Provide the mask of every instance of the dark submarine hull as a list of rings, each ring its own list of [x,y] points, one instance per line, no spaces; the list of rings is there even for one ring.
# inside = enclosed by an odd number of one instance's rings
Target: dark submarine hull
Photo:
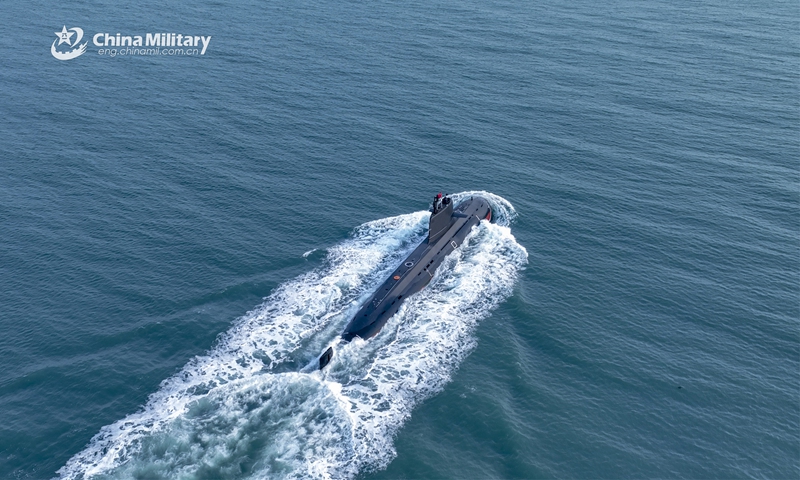
[[[435,198],[429,225],[428,235],[419,245],[388,277],[372,296],[360,309],[341,334],[341,338],[348,342],[358,336],[366,340],[376,335],[386,323],[399,309],[405,299],[423,289],[431,280],[436,270],[448,255],[461,245],[474,226],[482,220],[491,220],[491,209],[488,201],[482,197],[474,196],[464,200],[455,207],[450,197],[440,195]],[[323,369],[330,361],[333,355],[333,346],[319,357],[319,368]]]

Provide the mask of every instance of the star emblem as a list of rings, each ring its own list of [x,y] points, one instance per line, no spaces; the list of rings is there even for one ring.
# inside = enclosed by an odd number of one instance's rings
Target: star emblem
[[[59,40],[58,45],[62,45],[61,44],[66,42],[70,47],[71,45],[70,37],[76,33],[74,32],[68,31],[64,25],[63,28],[61,32],[53,32],[58,36]]]

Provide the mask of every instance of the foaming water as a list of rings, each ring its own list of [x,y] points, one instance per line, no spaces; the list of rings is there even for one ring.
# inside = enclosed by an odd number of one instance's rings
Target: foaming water
[[[315,361],[323,346],[332,341],[379,282],[422,240],[429,213],[419,212],[369,222],[357,228],[351,238],[328,250],[326,265],[279,286],[258,308],[241,318],[208,354],[194,358],[178,374],[164,381],[140,411],[101,429],[84,450],[71,458],[59,472],[62,478],[213,477],[350,478],[360,471],[384,468],[395,455],[393,438],[416,404],[441,390],[461,361],[475,345],[474,330],[479,321],[510,294],[519,272],[527,262],[527,251],[515,241],[509,226],[516,214],[508,201],[486,192],[465,192],[454,195],[456,200],[479,193],[491,202],[496,224],[482,222],[440,268],[428,288],[410,298],[377,337],[365,342],[359,338],[339,349],[327,370],[300,373],[301,367]]]

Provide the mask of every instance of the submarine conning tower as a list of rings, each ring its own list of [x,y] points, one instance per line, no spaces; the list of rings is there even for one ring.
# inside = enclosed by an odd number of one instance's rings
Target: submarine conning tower
[[[451,219],[453,212],[453,203],[450,197],[438,193],[434,198],[429,225],[429,233],[428,240],[431,245],[437,240],[447,231],[451,224]]]

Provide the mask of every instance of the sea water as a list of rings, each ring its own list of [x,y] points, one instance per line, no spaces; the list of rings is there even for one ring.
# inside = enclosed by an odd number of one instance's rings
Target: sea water
[[[796,2],[383,2],[278,1],[167,5],[161,2],[16,3],[4,5],[0,102],[0,478],[796,478],[800,473],[800,180],[799,9]],[[410,298],[377,337],[339,348],[327,372],[314,372],[313,363],[382,280],[425,235],[429,202],[439,191],[490,198],[497,223],[482,223],[421,293]],[[205,53],[194,55],[101,55],[93,34],[143,35],[162,32],[210,37]],[[63,62],[49,52],[62,27],[83,29],[86,53]]]

